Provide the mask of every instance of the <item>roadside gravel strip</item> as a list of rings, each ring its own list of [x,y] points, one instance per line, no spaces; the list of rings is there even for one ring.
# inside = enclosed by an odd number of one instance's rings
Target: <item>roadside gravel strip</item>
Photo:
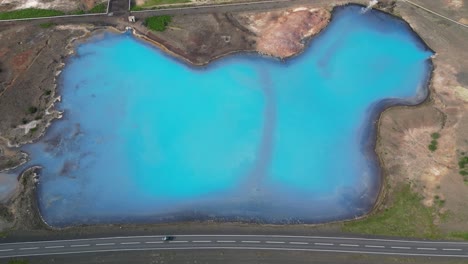
[[[446,257],[468,258],[468,242],[416,241],[336,237],[294,236],[258,235],[181,235],[170,241],[162,241],[162,236],[109,237],[104,238],[29,242],[0,244],[0,258],[55,255],[80,254],[102,252],[165,250],[222,249],[255,250],[293,251],[328,252],[384,255]]]

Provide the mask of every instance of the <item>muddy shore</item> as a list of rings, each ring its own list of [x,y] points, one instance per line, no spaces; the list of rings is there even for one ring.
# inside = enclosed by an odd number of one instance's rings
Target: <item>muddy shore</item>
[[[468,131],[467,98],[459,95],[468,87],[466,74],[468,59],[463,51],[463,40],[467,33],[439,21],[441,36],[434,37],[433,20],[404,4],[389,2],[378,7],[383,10],[403,17],[438,55],[434,60],[434,73],[430,85],[431,95],[423,104],[414,107],[398,106],[385,109],[378,120],[376,151],[381,162],[385,182],[378,203],[371,214],[376,214],[391,204],[393,191],[399,184],[411,182],[416,190],[424,196],[425,206],[431,206],[435,195],[443,196],[447,202],[444,210],[468,211],[462,199],[468,200],[468,194],[456,167],[457,150],[468,150],[468,143],[465,135]],[[41,116],[56,100],[55,82],[50,76],[60,70],[66,57],[70,54],[72,40],[87,35],[97,28],[91,26],[43,29],[33,28],[40,33],[31,37],[33,31],[26,27],[1,30],[2,37],[11,34],[11,45],[6,48],[0,45],[0,61],[19,61],[18,66],[0,64],[0,110],[13,114],[0,122],[0,169],[16,165],[24,160],[24,155],[4,146],[21,144],[35,139],[43,133],[51,120],[58,117],[60,113],[55,111]],[[197,222],[150,225],[115,225],[74,227],[59,231],[51,229],[44,224],[38,212],[35,199],[35,179],[33,171],[28,171],[19,178],[18,190],[8,203],[3,226],[13,228],[11,239],[38,239],[47,236],[58,238],[122,234],[157,233],[196,233],[200,232],[225,233],[246,233],[253,232],[299,234],[340,233],[340,224],[315,226],[306,225],[276,226],[234,223]],[[169,30],[163,33],[150,33],[140,24],[132,25],[138,34],[195,65],[203,65],[214,59],[234,52],[247,51],[256,52],[261,37],[245,24],[253,13],[176,16]],[[467,214],[451,222],[439,224],[448,231],[466,229]],[[440,149],[432,153],[426,148],[433,130],[441,132]],[[29,53],[27,47],[11,51],[10,46],[22,46],[26,42],[33,51]],[[292,43],[293,54],[299,53],[305,47]],[[36,120],[40,120],[33,132],[25,126]],[[301,34],[299,44],[312,36]],[[116,27],[122,31],[126,23],[116,23]],[[430,163],[439,166],[434,170],[426,169]],[[284,10],[279,10],[273,17],[279,17]],[[286,56],[277,56],[286,58],[292,56],[290,51]],[[428,142],[422,141],[421,137],[428,137]],[[31,85],[39,80],[41,85]],[[36,111],[31,111],[30,107],[37,107]],[[46,43],[42,47],[36,43]],[[261,51],[269,55],[275,54]]]

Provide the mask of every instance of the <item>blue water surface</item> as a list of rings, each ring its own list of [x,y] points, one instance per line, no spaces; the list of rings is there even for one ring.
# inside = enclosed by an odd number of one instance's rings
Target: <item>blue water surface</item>
[[[61,76],[62,80],[60,109],[64,110],[64,118],[52,125],[45,137],[38,142],[24,148],[32,156],[28,165],[42,165],[38,192],[39,207],[44,220],[52,226],[98,223],[173,221],[191,219],[215,219],[269,222],[318,222],[350,218],[366,213],[374,204],[380,185],[380,174],[373,147],[374,112],[382,100],[391,98],[416,103],[425,98],[425,87],[431,68],[429,59],[432,54],[404,22],[378,11],[370,11],[361,15],[361,6],[351,5],[335,9],[331,23],[318,37],[314,38],[304,53],[285,62],[252,54],[229,56],[203,67],[191,67],[138,40],[130,34],[101,34],[78,46],[76,55],[70,59]]]

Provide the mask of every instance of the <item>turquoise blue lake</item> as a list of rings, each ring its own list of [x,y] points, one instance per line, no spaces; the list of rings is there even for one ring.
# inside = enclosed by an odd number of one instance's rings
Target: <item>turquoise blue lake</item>
[[[59,226],[99,223],[150,222],[210,219],[280,223],[312,223],[351,218],[365,214],[371,209],[379,192],[381,177],[377,158],[374,151],[376,117],[384,106],[397,103],[420,103],[427,95],[426,85],[432,69],[430,59],[432,53],[405,23],[379,11],[370,11],[361,15],[361,6],[351,5],[334,9],[332,22],[298,57],[282,61],[253,54],[233,55],[216,61],[204,67],[192,67],[148,45],[129,34],[101,34],[78,46],[61,75],[61,102],[57,107],[65,112],[63,119],[55,122],[41,140],[23,148],[31,155],[29,164],[42,166],[37,192],[41,214],[48,225]]]

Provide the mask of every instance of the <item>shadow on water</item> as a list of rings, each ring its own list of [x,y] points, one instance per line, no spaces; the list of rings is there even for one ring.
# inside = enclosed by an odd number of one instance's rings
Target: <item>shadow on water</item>
[[[274,86],[268,72],[262,69],[259,69],[260,85],[265,99],[264,118],[264,122],[262,128],[262,134],[260,143],[257,152],[256,160],[251,171],[246,178],[246,181],[241,185],[240,189],[255,197],[259,195],[264,191],[261,186],[265,186],[263,182],[268,173],[268,169],[272,161],[272,153],[274,146],[274,142],[273,142],[276,124],[276,101],[274,89]]]

